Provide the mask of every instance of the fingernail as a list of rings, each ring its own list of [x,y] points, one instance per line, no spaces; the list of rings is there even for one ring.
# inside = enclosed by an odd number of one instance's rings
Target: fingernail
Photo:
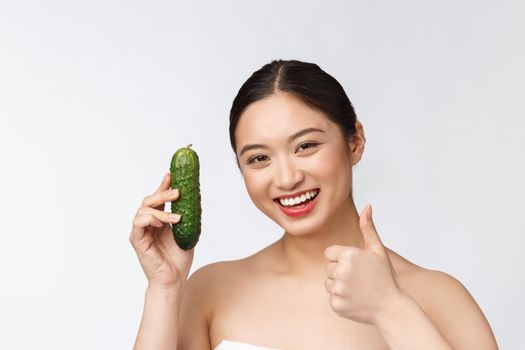
[[[178,214],[177,214],[171,213],[173,214],[169,214],[169,219],[171,220],[175,220],[173,221],[179,220],[181,216]]]
[[[169,193],[170,195],[174,195],[178,194],[179,190],[178,192],[178,189],[171,189]]]

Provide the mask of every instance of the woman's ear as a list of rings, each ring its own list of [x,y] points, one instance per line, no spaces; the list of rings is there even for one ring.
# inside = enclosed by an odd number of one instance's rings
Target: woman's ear
[[[351,155],[352,162],[352,166],[356,165],[360,160],[364,151],[364,147],[366,142],[363,125],[360,121],[356,121],[355,125],[356,129],[355,134],[350,137],[349,142],[349,148]]]

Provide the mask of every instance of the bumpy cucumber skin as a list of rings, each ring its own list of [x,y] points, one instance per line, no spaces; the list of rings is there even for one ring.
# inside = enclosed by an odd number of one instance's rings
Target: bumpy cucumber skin
[[[201,230],[201,200],[199,178],[200,168],[199,159],[197,153],[188,147],[181,148],[175,152],[172,158],[170,167],[171,179],[171,188],[175,188],[179,189],[179,196],[177,200],[171,202],[171,212],[181,214],[181,221],[172,225],[172,231],[176,242],[179,247],[184,250],[189,250],[195,247],[199,239]]]

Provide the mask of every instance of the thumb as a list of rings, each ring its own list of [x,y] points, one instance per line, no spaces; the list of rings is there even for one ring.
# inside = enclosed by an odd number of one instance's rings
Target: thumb
[[[373,222],[372,215],[372,208],[370,204],[368,204],[361,213],[359,222],[361,230],[365,243],[365,249],[370,250],[382,255],[387,255],[386,249],[383,245],[378,233]]]

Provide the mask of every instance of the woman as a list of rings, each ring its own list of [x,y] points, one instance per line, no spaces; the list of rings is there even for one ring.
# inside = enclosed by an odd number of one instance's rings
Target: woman
[[[187,280],[194,252],[180,250],[173,240],[170,223],[176,225],[180,217],[163,211],[164,203],[178,199],[178,192],[169,190],[170,181],[167,175],[157,190],[145,198],[134,220],[130,239],[148,279],[144,312],[134,349],[221,350],[272,348],[291,350],[298,349],[498,349],[489,324],[473,298],[460,282],[443,272],[429,270],[412,263],[383,245],[373,223],[371,206],[367,205],[359,215],[352,197],[352,169],[362,157],[366,140],[362,124],[358,121],[351,103],[340,84],[315,64],[296,61],[275,60],[256,71],[243,85],[233,103],[230,116],[230,140],[249,195],[256,207],[285,230],[280,239],[253,255],[239,260],[213,263],[197,270]]]

